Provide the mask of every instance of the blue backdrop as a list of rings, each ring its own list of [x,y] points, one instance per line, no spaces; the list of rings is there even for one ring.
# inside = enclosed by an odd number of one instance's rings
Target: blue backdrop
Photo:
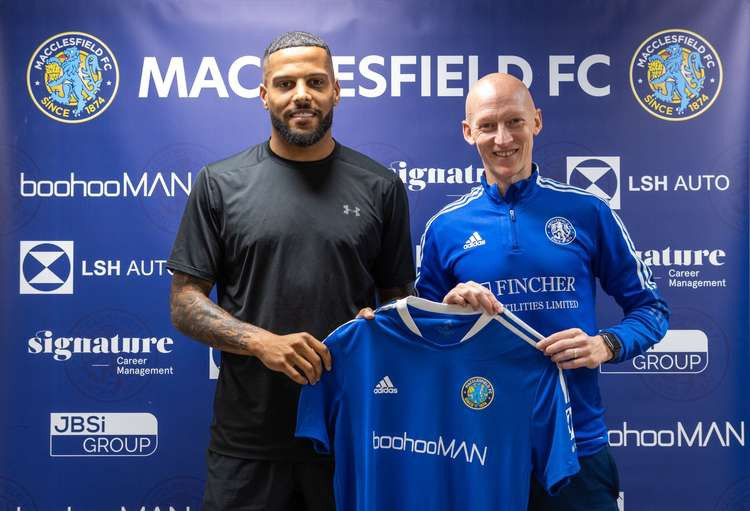
[[[750,418],[748,361],[748,105],[750,4],[744,0],[648,2],[437,1],[393,2],[99,2],[0,3],[0,170],[0,224],[2,293],[0,359],[0,509],[16,511],[199,510],[216,364],[208,349],[176,332],[168,320],[169,275],[164,266],[190,186],[201,166],[267,138],[270,124],[257,96],[262,50],[279,32],[301,29],[319,33],[332,45],[344,98],[335,113],[334,135],[340,141],[374,157],[402,177],[409,192],[415,244],[427,220],[439,207],[475,184],[483,166],[475,150],[462,140],[463,94],[479,75],[506,69],[525,80],[543,113],[544,127],[534,146],[542,174],[605,195],[619,212],[673,311],[670,334],[655,350],[628,363],[601,368],[611,445],[621,470],[622,508],[629,510],[736,510],[750,507],[750,462],[745,425]],[[619,308],[600,292],[600,325],[620,320]]]

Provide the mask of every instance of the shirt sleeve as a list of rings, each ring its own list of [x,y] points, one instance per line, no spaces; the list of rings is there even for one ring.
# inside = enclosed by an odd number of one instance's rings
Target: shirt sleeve
[[[548,363],[541,376],[536,395],[532,414],[532,444],[533,474],[549,493],[553,495],[569,482],[570,478],[580,470],[576,448],[569,396],[563,372],[554,363]]]
[[[603,329],[616,335],[622,345],[622,350],[616,362],[627,360],[641,354],[664,337],[667,330],[670,310],[658,290],[648,267],[636,254],[634,245],[621,219],[608,205],[602,203],[599,212],[599,252],[595,260],[595,271],[604,291],[613,297],[623,310],[625,315],[622,321],[617,325]]]
[[[218,273],[221,250],[220,233],[220,211],[217,205],[217,198],[218,192],[212,188],[207,168],[203,168],[198,175],[194,183],[185,208],[171,254],[167,262],[167,267],[206,280],[215,281]]]
[[[377,288],[389,288],[412,283],[415,277],[414,262],[412,252],[412,243],[410,231],[408,199],[404,186],[400,179],[394,175],[385,192],[383,206],[383,221],[382,242],[379,254],[374,266],[374,277]]]
[[[329,346],[333,362],[333,367],[331,371],[325,371],[322,377],[316,384],[302,386],[298,406],[295,437],[312,439],[315,450],[322,454],[332,454],[334,447],[332,442],[340,400],[341,387],[337,382],[339,375],[337,371],[338,364],[336,358],[336,350]],[[330,345],[331,335],[324,342]]]
[[[441,303],[447,293],[455,286],[451,284],[449,268],[442,261],[441,252],[439,248],[439,244],[435,234],[435,230],[431,225],[429,221],[420,241],[421,251],[421,262],[418,264],[419,268],[415,285],[417,295],[423,298]]]

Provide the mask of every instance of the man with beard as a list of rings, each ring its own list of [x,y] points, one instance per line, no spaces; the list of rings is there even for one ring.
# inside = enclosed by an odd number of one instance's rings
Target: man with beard
[[[291,32],[276,38],[265,51],[260,97],[271,118],[271,140],[204,168],[195,181],[167,267],[174,271],[171,293],[171,320],[181,332],[223,352],[215,397],[203,510],[334,510],[332,486],[333,460],[315,453],[309,441],[293,438],[300,385],[315,384],[333,363],[326,347],[319,341],[337,326],[353,318],[358,311],[374,304],[376,292],[381,303],[409,294],[414,277],[406,193],[398,177],[374,161],[334,141],[331,132],[333,110],[340,98],[340,87],[334,76],[330,49],[319,37],[302,32]],[[214,283],[217,287],[217,305],[208,298]]]

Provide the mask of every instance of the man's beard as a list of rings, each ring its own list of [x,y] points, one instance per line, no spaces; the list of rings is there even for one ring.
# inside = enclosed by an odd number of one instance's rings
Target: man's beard
[[[301,147],[307,147],[312,145],[321,140],[331,127],[333,118],[333,109],[331,109],[328,114],[321,119],[318,126],[314,131],[306,133],[292,131],[288,125],[280,118],[269,112],[272,125],[280,135],[287,143]]]

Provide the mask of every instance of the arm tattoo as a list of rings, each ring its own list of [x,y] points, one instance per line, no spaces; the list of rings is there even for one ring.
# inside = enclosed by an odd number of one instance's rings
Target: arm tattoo
[[[267,331],[237,319],[213,302],[208,296],[214,283],[175,271],[172,280],[170,303],[170,309],[172,322],[179,331],[214,348],[239,354],[250,355],[250,342]]]
[[[414,294],[414,290],[413,283],[408,283],[399,287],[387,288],[378,288],[378,296],[380,304],[386,303],[392,300],[403,298]]]

